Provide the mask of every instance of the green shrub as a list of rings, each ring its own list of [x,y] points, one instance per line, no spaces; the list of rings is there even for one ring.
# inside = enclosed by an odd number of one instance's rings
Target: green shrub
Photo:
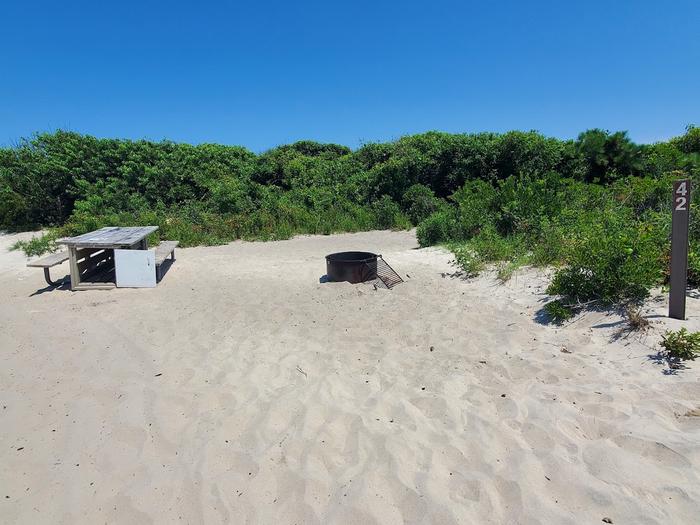
[[[582,224],[577,231],[572,233],[572,245],[566,256],[566,266],[557,271],[547,291],[549,294],[562,296],[570,303],[598,302],[602,305],[610,305],[621,302],[640,301],[646,297],[650,288],[661,280],[663,274],[662,259],[663,236],[647,224],[635,222],[622,213],[620,215],[603,217],[598,220]]]
[[[437,245],[448,241],[455,240],[459,237],[458,232],[457,214],[455,209],[449,208],[434,213],[419,224],[416,232],[418,241],[421,247]]]
[[[30,210],[26,199],[21,195],[10,188],[8,184],[4,184],[0,176],[0,227],[6,229],[13,231],[19,231],[23,229],[32,229],[37,226],[30,218]]]
[[[52,234],[75,235],[109,225],[158,225],[157,237],[179,240],[183,246],[226,243],[234,239],[281,239],[304,233],[328,233],[417,226],[419,245],[447,244],[453,247],[457,264],[472,276],[487,264],[496,264],[499,278],[505,280],[523,264],[555,265],[558,269],[549,292],[559,296],[563,305],[628,303],[641,300],[652,285],[662,282],[668,271],[670,216],[670,183],[674,178],[688,177],[700,185],[700,131],[691,125],[683,136],[656,144],[640,146],[632,143],[624,132],[586,131],[574,141],[563,141],[532,132],[457,134],[428,132],[381,144],[366,144],[355,152],[343,146],[305,141],[277,147],[258,155],[237,146],[103,139],[62,131],[38,134],[10,148],[0,148],[0,228],[8,230],[51,228]],[[700,214],[691,213],[690,234],[689,282],[694,285],[700,282]],[[46,249],[48,241],[38,240],[25,245],[31,254]],[[691,210],[700,206],[700,192],[695,192]]]
[[[518,268],[528,263],[528,255],[524,250],[521,237],[503,237],[498,234],[493,226],[488,226],[469,240],[447,245],[455,255],[455,263],[468,277],[473,277],[479,274],[487,264],[503,261],[496,269],[498,279],[504,282],[508,280]]]
[[[542,218],[539,228],[539,237],[530,240],[530,245],[531,253],[529,259],[530,264],[540,267],[550,265],[558,265],[564,262],[566,254],[569,248],[569,238],[567,234],[567,229],[559,224],[559,218]]]
[[[700,244],[696,241],[690,243],[688,255],[688,284],[691,286],[696,286],[700,285]],[[670,258],[668,262],[670,263]]]
[[[576,146],[584,168],[583,178],[588,182],[608,182],[621,177],[640,174],[643,164],[642,151],[640,147],[632,143],[625,132],[610,133],[599,129],[592,129],[580,134],[576,142]]]
[[[413,184],[403,195],[403,204],[405,212],[414,225],[417,225],[437,210],[440,206],[441,202],[430,188],[422,184]]]
[[[569,196],[567,192],[572,181],[562,179],[558,174],[551,172],[541,175],[524,175],[511,177],[501,182],[498,194],[494,200],[497,205],[497,222],[498,228],[503,234],[520,233],[535,237],[539,235],[543,219],[559,216],[563,207],[567,204]]]
[[[380,199],[371,204],[375,217],[375,226],[379,229],[386,229],[390,228],[399,229],[407,229],[411,227],[410,221],[402,212],[398,204],[392,200],[389,196],[385,195]]]
[[[553,322],[560,324],[572,318],[574,314],[573,310],[570,306],[565,304],[560,300],[552,300],[544,306],[544,311],[549,315]]]
[[[463,272],[466,277],[477,277],[484,267],[484,260],[466,243],[464,244],[451,245],[450,248],[455,257],[454,264]]]
[[[451,200],[457,204],[457,226],[453,229],[454,240],[468,239],[477,234],[483,228],[494,223],[496,214],[494,208],[498,193],[494,185],[482,180],[468,182],[451,196]]]
[[[24,252],[27,257],[39,256],[49,252],[55,252],[58,248],[55,242],[58,236],[53,232],[38,237],[33,237],[27,241],[18,241],[11,246],[10,250],[20,250]]]
[[[690,124],[686,129],[686,133],[684,135],[671,140],[671,143],[678,147],[678,149],[687,154],[700,153],[700,128]]]
[[[525,250],[522,236],[511,235],[513,236],[501,236],[493,225],[487,225],[478,234],[474,236],[467,242],[472,249],[486,262],[509,261],[515,260],[524,254]]]
[[[228,178],[217,181],[212,185],[211,194],[211,203],[215,211],[222,214],[246,213],[252,211],[254,207],[253,199],[251,193],[251,189],[247,183],[237,178]]]
[[[530,257],[526,254],[521,254],[523,255],[516,256],[512,259],[501,263],[497,269],[497,278],[503,283],[509,281],[516,272],[517,270],[530,263]]]
[[[678,331],[666,331],[662,338],[661,345],[664,350],[665,356],[673,360],[695,360],[700,354],[700,332],[689,333],[686,328],[682,328]]]

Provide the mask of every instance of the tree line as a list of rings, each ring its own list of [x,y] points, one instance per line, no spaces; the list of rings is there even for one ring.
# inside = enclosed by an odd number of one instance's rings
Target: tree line
[[[689,126],[683,135],[650,145],[633,143],[625,133],[594,129],[582,132],[575,140],[561,140],[533,132],[455,134],[432,132],[403,137],[395,141],[366,144],[354,150],[341,145],[301,141],[256,154],[240,146],[103,139],[67,131],[41,133],[0,151],[0,228],[11,231],[51,228],[51,236],[80,234],[106,225],[156,224],[161,236],[189,245],[225,243],[235,239],[280,239],[303,233],[329,233],[417,226],[420,244],[449,244],[467,274],[492,261],[502,261],[504,275],[520,264],[560,264],[562,277],[555,279],[552,290],[569,302],[595,300],[620,301],[611,290],[602,295],[594,274],[609,277],[614,268],[631,268],[639,290],[628,289],[623,295],[636,298],[655,283],[662,282],[667,254],[671,178],[685,176],[698,180],[700,173],[700,128]],[[691,256],[700,237],[697,221],[693,221]],[[606,268],[593,268],[602,258],[611,263]],[[609,244],[592,246],[594,236]],[[582,292],[585,283],[598,291]],[[599,254],[587,261],[584,254]],[[650,269],[641,276],[639,266]]]

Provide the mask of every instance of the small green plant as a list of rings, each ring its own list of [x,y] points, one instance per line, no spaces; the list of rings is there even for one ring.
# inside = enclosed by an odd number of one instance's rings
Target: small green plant
[[[451,245],[450,248],[453,252],[455,257],[453,264],[457,266],[463,272],[466,277],[477,277],[484,267],[484,262],[477,252],[475,252],[471,246],[467,244]]]
[[[550,316],[553,322],[560,324],[572,318],[574,314],[574,312],[571,306],[564,304],[561,300],[557,299],[546,304],[544,307],[545,312]]]
[[[522,255],[516,257],[511,260],[500,263],[497,269],[497,278],[501,283],[505,283],[509,281],[517,271],[528,263],[528,259],[526,255]]]
[[[674,360],[695,360],[700,354],[700,332],[688,332],[685,327],[677,331],[667,331],[662,337],[661,345],[664,350],[665,357]]]
[[[55,242],[56,238],[55,234],[50,233],[39,237],[32,237],[32,239],[25,241],[20,240],[11,246],[10,250],[22,250],[27,257],[43,255],[48,252],[55,252],[58,248]]]

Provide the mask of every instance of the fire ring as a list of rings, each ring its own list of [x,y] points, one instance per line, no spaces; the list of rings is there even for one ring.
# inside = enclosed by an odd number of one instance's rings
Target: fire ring
[[[369,252],[353,251],[334,253],[326,256],[327,277],[329,281],[339,282],[344,281],[352,283],[359,283],[372,280],[377,279],[377,259],[382,256]]]

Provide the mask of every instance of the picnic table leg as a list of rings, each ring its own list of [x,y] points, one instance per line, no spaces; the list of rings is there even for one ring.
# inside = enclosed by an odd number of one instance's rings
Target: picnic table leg
[[[77,260],[77,249],[72,246],[68,246],[69,256],[70,270],[71,286],[71,290],[75,290],[75,289],[80,283],[80,278]]]
[[[50,269],[46,267],[42,269],[44,270],[44,276],[46,281],[49,285],[50,286],[58,286],[60,282],[53,281],[51,280],[50,275]]]

